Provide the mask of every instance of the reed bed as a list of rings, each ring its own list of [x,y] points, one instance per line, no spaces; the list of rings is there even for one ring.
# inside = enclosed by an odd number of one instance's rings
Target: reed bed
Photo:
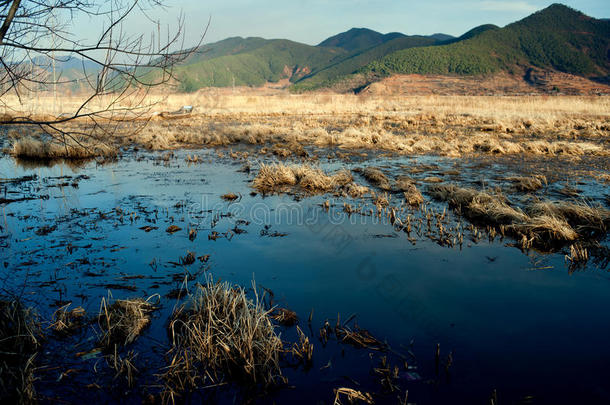
[[[600,206],[594,207],[584,202],[536,202],[525,208],[525,212],[520,209],[510,206],[504,197],[490,194],[467,188],[461,188],[454,185],[434,185],[429,187],[428,191],[433,198],[447,202],[470,220],[498,227],[502,233],[507,232],[522,240],[523,247],[528,247],[532,244],[539,246],[548,247],[554,244],[572,241],[585,236],[585,232],[593,231],[605,234],[610,218],[610,211]]]
[[[156,105],[147,127],[141,128],[147,120],[140,121],[138,130],[134,132],[132,123],[115,124],[98,139],[110,144],[118,143],[125,146],[139,145],[156,150],[190,147],[224,146],[237,144],[269,146],[267,151],[283,158],[291,155],[306,156],[305,146],[336,147],[350,150],[371,149],[403,154],[437,154],[456,157],[471,154],[522,154],[579,156],[586,155],[610,156],[610,151],[604,141],[610,130],[609,97],[500,97],[436,96],[402,97],[390,96],[323,94],[292,95],[284,92],[247,91],[247,94],[230,94],[209,89],[193,94],[151,95],[149,102]],[[171,121],[163,120],[158,112],[176,110],[183,105],[194,105],[196,111],[206,111]],[[88,133],[87,122],[75,121],[61,129]],[[68,98],[62,98],[63,112],[68,114],[74,104]],[[9,116],[21,108],[4,108]],[[37,105],[38,110],[47,106],[38,105],[39,97],[28,104]],[[7,100],[5,106],[14,104]]]
[[[166,402],[173,402],[185,391],[196,389],[204,385],[217,385],[232,381],[246,385],[267,388],[284,381],[279,364],[279,358],[283,349],[282,342],[276,332],[270,316],[270,310],[265,310],[263,303],[255,292],[254,300],[248,298],[244,289],[227,283],[215,282],[209,277],[205,284],[199,286],[194,294],[190,295],[187,303],[176,309],[171,319],[168,330],[172,344],[172,359],[163,376],[165,383],[163,397]]]
[[[353,182],[353,176],[346,170],[342,170],[332,175],[328,175],[318,168],[308,165],[296,165],[290,166],[279,163],[274,164],[261,164],[259,172],[252,182],[253,188],[262,193],[271,193],[281,191],[291,187],[295,187],[304,191],[310,194],[316,194],[334,191],[340,188],[345,188]]]
[[[0,300],[0,400],[3,403],[33,404],[37,402],[34,384],[34,360],[41,345],[42,334],[38,318],[33,309],[27,308],[18,300]]]
[[[116,157],[118,153],[118,149],[101,142],[96,142],[91,138],[71,139],[67,139],[65,143],[54,139],[48,140],[36,139],[32,137],[24,137],[13,141],[9,153],[15,157],[23,159],[36,160],[52,160],[56,159],[77,160],[90,159],[99,157],[110,158]]]
[[[514,188],[518,191],[525,192],[529,192],[536,191],[543,188],[543,186],[548,184],[547,178],[543,175],[534,175],[536,176],[523,177],[519,176],[511,177],[507,178],[507,181],[511,182]]]
[[[370,184],[375,186],[385,191],[389,191],[391,189],[390,182],[386,175],[379,169],[374,167],[367,167],[363,169],[355,169],[354,171],[362,175]]]
[[[578,229],[582,231],[589,231],[606,232],[610,224],[610,211],[600,205],[595,206],[590,204],[585,201],[575,202],[566,201],[554,202],[547,201],[536,203],[529,207],[528,212],[532,215],[543,215],[564,218],[571,224]]]

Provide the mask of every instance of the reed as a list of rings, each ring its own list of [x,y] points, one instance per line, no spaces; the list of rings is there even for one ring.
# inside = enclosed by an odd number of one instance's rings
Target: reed
[[[42,333],[37,315],[32,308],[27,308],[17,299],[4,300],[0,301],[0,340],[1,344],[0,355],[0,403],[33,404],[37,402],[34,384],[34,361],[42,342]]]
[[[265,310],[262,302],[256,292],[253,300],[248,298],[244,289],[227,283],[214,282],[210,276],[204,285],[200,285],[184,304],[175,310],[168,327],[168,331],[172,345],[172,359],[163,376],[165,387],[162,395],[166,402],[173,402],[185,392],[207,385],[219,385],[230,381],[252,386],[269,387],[284,381],[279,364],[280,355],[283,350],[282,342],[276,332],[270,316],[270,310]]]

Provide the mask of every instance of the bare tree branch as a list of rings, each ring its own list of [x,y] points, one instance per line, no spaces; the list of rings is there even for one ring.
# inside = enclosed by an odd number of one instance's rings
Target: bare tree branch
[[[172,30],[167,32],[167,39],[163,40],[159,21],[155,22],[150,15],[151,11],[166,8],[161,0],[13,0],[0,2],[0,103],[8,113],[0,116],[0,125],[35,125],[49,135],[78,142],[77,138],[101,134],[107,136],[116,135],[116,127],[128,122],[144,124],[148,121],[147,115],[155,103],[147,97],[151,88],[172,83],[175,79],[173,73],[174,67],[199,49],[210,21],[195,46],[185,50],[184,16],[180,15]],[[39,116],[23,112],[23,94],[48,94],[59,86],[62,91],[80,86],[81,105],[57,115]],[[93,41],[77,38],[73,31],[74,23],[92,20],[102,29]],[[125,27],[129,20],[137,15],[151,23],[151,34],[148,41],[143,34],[129,34]],[[62,71],[57,74],[56,67],[75,60],[79,62],[80,74],[67,78]],[[6,98],[11,94],[17,97],[18,105],[10,104]],[[83,130],[65,126],[72,121],[77,121]]]

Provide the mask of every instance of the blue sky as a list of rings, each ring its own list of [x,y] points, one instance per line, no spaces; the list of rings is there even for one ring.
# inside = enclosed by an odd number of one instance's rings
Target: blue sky
[[[502,26],[520,19],[557,1],[533,0],[377,0],[165,0],[169,7],[163,12],[151,11],[150,16],[161,21],[164,31],[169,26],[171,31],[180,12],[184,13],[187,37],[185,46],[194,45],[211,15],[211,25],[203,43],[213,42],[232,36],[257,36],[267,38],[284,38],[314,45],[331,36],[354,27],[365,27],[384,33],[396,31],[411,35],[441,33],[458,36],[478,25],[491,23]],[[567,0],[562,2],[595,18],[610,18],[610,0],[585,0],[575,1]],[[128,30],[134,33],[149,33],[157,30],[149,20],[141,16],[132,16],[127,24]],[[82,37],[95,38],[103,28],[99,24],[81,21],[77,25],[76,34]]]
[[[353,27],[366,27],[382,32],[398,31],[408,34],[429,34],[441,32],[457,36],[479,24],[490,23],[502,26],[522,18],[553,3],[555,1],[523,0],[427,0],[421,1],[401,0],[249,0],[185,0],[172,0],[168,14],[175,14],[180,7],[185,13],[188,33],[195,35],[211,14],[212,22],[205,42],[213,42],[231,36],[259,36],[267,38],[285,38],[314,45],[330,36]],[[580,1],[564,1],[563,3],[598,18],[610,17],[610,0],[584,0]]]

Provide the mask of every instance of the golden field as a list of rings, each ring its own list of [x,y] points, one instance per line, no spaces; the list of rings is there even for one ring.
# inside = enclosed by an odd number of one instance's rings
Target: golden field
[[[403,96],[350,95],[327,93],[293,94],[278,90],[211,89],[192,94],[150,95],[147,99],[148,106],[137,110],[137,114],[122,110],[133,106],[133,102],[123,101],[113,115],[123,121],[103,121],[109,113],[100,113],[95,122],[81,118],[58,127],[75,135],[67,147],[56,148],[49,157],[58,157],[66,150],[75,149],[74,155],[82,157],[90,154],[77,150],[95,145],[98,153],[106,154],[109,147],[136,145],[153,150],[244,145],[258,145],[262,152],[284,157],[299,153],[305,146],[328,147],[350,151],[368,149],[403,154],[431,154],[457,157],[472,154],[486,154],[589,155],[606,156],[610,154],[610,96]],[[57,98],[38,96],[35,103],[25,101],[26,108],[19,106],[16,100],[5,99],[5,116],[48,117],[73,114],[83,99],[75,96]],[[38,146],[24,139],[35,134],[39,129],[14,125],[8,133],[14,144],[13,153],[35,157]],[[177,110],[186,104],[194,107],[193,114],[174,117],[160,114]],[[90,109],[101,108],[113,100],[95,100]],[[18,141],[31,143],[19,147]]]

